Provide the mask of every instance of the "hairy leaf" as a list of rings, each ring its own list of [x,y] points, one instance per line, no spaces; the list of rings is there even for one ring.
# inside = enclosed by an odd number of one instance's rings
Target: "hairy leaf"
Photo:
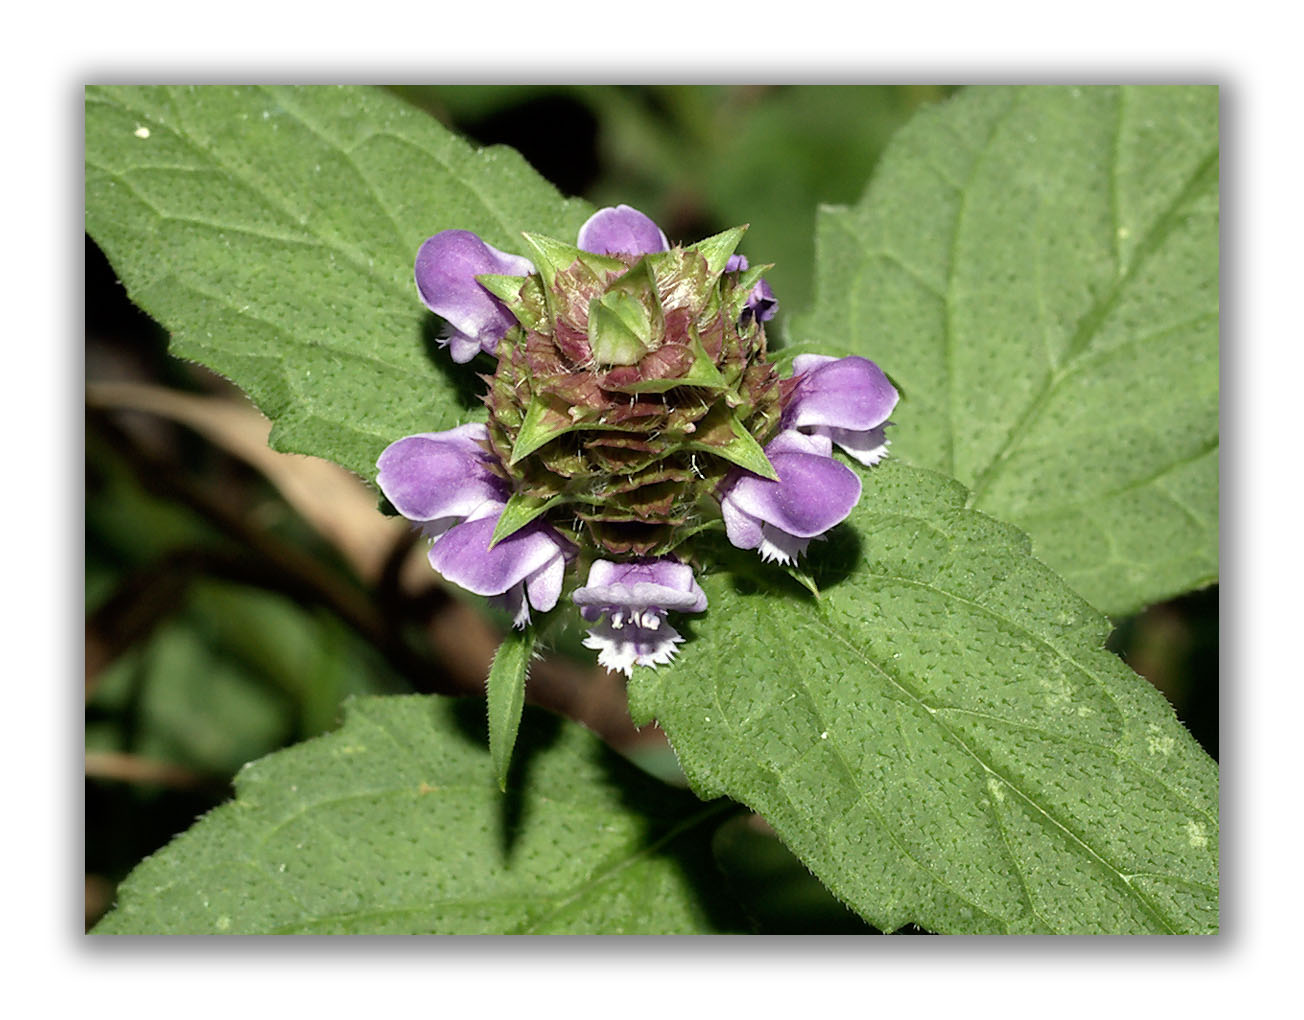
[[[494,656],[486,683],[488,718],[488,736],[491,755],[500,789],[506,791],[513,748],[518,732],[524,705],[524,696],[530,661],[535,645],[534,627],[527,627],[523,630],[511,630],[505,635]]]
[[[731,556],[728,571],[703,578],[708,613],[684,624],[693,639],[672,669],[636,671],[630,689],[632,715],[641,723],[655,716],[668,734],[691,784],[704,796],[730,795],[758,811],[828,888],[881,930],[895,930],[910,921],[937,932],[1210,932],[1218,927],[1218,769],[1191,738],[1158,692],[1102,647],[1108,623],[1035,558],[1021,532],[965,507],[966,491],[954,481],[891,461],[865,473],[865,492],[849,523],[811,551],[818,598],[754,557]]]
[[[729,803],[703,804],[686,791],[672,789],[639,772],[578,726],[533,711],[526,714],[508,794],[500,793],[483,739],[483,706],[408,695],[349,702],[343,729],[248,765],[236,779],[237,796],[139,866],[121,885],[117,907],[93,930],[108,934],[256,933],[695,933],[736,927],[732,905],[710,896],[721,884],[710,858],[710,838]]]
[[[172,333],[171,352],[207,365],[240,385],[275,423],[271,438],[274,448],[329,458],[370,480],[383,446],[406,434],[445,429],[479,414],[472,375],[435,348],[441,324],[420,303],[413,280],[414,259],[422,239],[446,228],[468,228],[503,250],[523,252],[523,229],[572,238],[591,209],[580,201],[566,201],[509,149],[476,150],[391,94],[363,87],[91,87],[86,94],[86,223],[136,302]]]
[[[903,394],[891,435],[894,456],[953,475],[972,489],[969,503],[1028,531],[1037,553],[1098,607],[1117,614],[1216,580],[1218,563],[1218,93],[1216,88],[1142,86],[1133,88],[977,88],[919,115],[895,137],[862,201],[852,208],[823,208],[818,221],[817,304],[791,331],[809,350],[861,354],[875,359],[897,382]]]

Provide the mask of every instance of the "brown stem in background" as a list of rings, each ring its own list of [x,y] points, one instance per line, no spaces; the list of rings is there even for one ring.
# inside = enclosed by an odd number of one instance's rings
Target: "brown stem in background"
[[[377,648],[418,692],[449,694],[465,693],[454,686],[440,664],[410,648],[364,590],[344,582],[337,573],[296,547],[283,543],[249,524],[247,519],[178,471],[163,458],[145,451],[103,413],[87,410],[87,423],[105,434],[146,491],[189,506],[248,551],[184,550],[166,557],[146,573],[128,581],[88,622],[87,671],[89,679],[132,643],[128,638],[144,636],[176,603],[176,597],[197,575],[206,574],[279,591],[308,604],[318,604],[331,610]],[[118,635],[115,628],[123,624],[133,633]]]

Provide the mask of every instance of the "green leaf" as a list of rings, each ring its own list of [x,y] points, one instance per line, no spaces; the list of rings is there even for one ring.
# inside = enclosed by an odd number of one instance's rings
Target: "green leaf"
[[[612,753],[583,728],[534,711],[526,713],[507,795],[499,792],[482,739],[483,709],[477,702],[407,696],[351,701],[342,730],[252,763],[236,779],[237,796],[139,866],[121,885],[117,907],[93,930],[97,933],[689,933],[738,928],[729,902],[709,896],[722,884],[710,860],[710,835],[731,807],[727,802],[703,805],[688,793],[655,781]]]
[[[687,250],[696,251],[706,259],[708,268],[708,275],[713,278],[718,278],[722,274],[730,256],[734,254],[748,228],[746,224],[706,238],[688,246]]]
[[[1216,580],[1218,564],[1218,89],[1210,87],[1143,86],[1132,88],[980,88],[920,114],[894,138],[862,202],[849,209],[822,209],[818,224],[818,302],[791,330],[811,351],[868,355],[889,373],[903,392],[890,434],[893,456],[953,475],[971,488],[970,504],[1027,530],[1037,554],[1098,607],[1115,615]]]
[[[424,114],[385,92],[365,87],[91,87],[86,94],[86,224],[136,302],[172,333],[171,352],[201,362],[237,382],[275,423],[270,442],[276,449],[327,457],[370,479],[380,450],[401,436],[453,427],[475,407],[460,369],[434,344],[436,320],[421,304],[412,279],[415,255],[423,239],[446,228],[470,229],[500,249],[524,253],[523,228],[573,236],[592,209],[582,201],[564,200],[511,149],[475,150]]]
[[[694,438],[683,443],[687,448],[701,450],[715,454],[749,471],[768,479],[777,480],[778,476],[760,444],[725,406],[720,406],[708,413],[699,423]]]
[[[572,244],[550,237],[530,232],[523,232],[523,239],[531,250],[528,254],[536,266],[547,290],[552,287],[557,273],[562,272],[578,261],[594,273],[606,270],[625,272],[628,268],[625,263],[615,258],[582,250]],[[578,234],[578,227],[573,233]]]
[[[506,791],[512,752],[516,739],[524,705],[525,687],[535,643],[534,627],[528,627],[509,631],[502,641],[494,656],[486,682],[489,747],[500,790]]]
[[[579,424],[567,413],[568,409],[558,398],[537,395],[532,398],[521,425],[510,456],[509,466],[515,464],[559,436],[577,428]]]
[[[548,499],[543,499],[524,492],[515,492],[509,499],[502,512],[490,540],[489,548],[523,528],[533,520],[551,508],[565,501],[565,494],[559,494]]]
[[[653,334],[651,318],[643,304],[635,296],[622,292],[610,292],[591,300],[589,310],[589,342],[595,364],[602,366],[625,366],[637,364],[648,351],[648,344]]]
[[[728,795],[754,808],[831,891],[881,930],[895,930],[910,921],[936,932],[1211,932],[1218,926],[1218,769],[1191,738],[1160,694],[1102,647],[1109,623],[1030,554],[1027,539],[1013,528],[965,507],[966,491],[954,481],[891,461],[864,474],[865,494],[848,523],[811,548],[810,567],[821,594],[817,600],[781,573],[739,553],[701,581],[710,603],[706,615],[685,622],[692,638],[672,669],[636,670],[629,689],[632,716],[641,724],[655,717],[668,734],[690,782],[702,796]]]

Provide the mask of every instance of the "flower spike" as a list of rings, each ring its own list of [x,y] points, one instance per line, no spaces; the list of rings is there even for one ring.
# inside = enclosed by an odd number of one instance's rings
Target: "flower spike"
[[[732,544],[791,565],[812,541],[846,518],[861,494],[860,477],[831,455],[835,442],[868,465],[883,455],[885,425],[898,395],[877,366],[863,358],[797,357],[792,378],[781,380],[768,360],[764,323],[774,317],[778,301],[762,275],[771,268],[735,252],[747,229],[741,225],[689,245],[672,245],[655,221],[623,204],[598,210],[581,226],[574,244],[522,229],[529,258],[500,251],[467,230],[446,230],[426,240],[417,255],[415,277],[422,301],[450,325],[445,342],[458,363],[487,352],[497,361],[484,398],[488,422],[400,438],[380,453],[377,482],[391,504],[432,538],[428,561],[446,580],[504,605],[519,629],[560,602],[569,562],[590,562],[587,580],[570,597],[589,627],[585,642],[607,669],[624,673],[669,663],[684,639],[668,622],[669,613],[703,613],[708,603],[689,563],[710,550],[697,545],[720,519]]]

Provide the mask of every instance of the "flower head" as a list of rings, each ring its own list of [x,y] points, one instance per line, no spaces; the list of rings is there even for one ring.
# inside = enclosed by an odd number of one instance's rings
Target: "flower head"
[[[599,663],[609,669],[631,675],[633,665],[653,666],[669,663],[683,637],[666,622],[667,611],[699,613],[707,607],[706,596],[695,580],[691,566],[673,559],[654,559],[617,563],[599,559],[592,564],[586,585],[576,590],[572,596],[584,619],[597,624],[588,631],[585,646],[599,651]]]
[[[898,394],[875,364],[862,358],[797,357],[792,378],[781,380],[768,359],[765,323],[775,316],[777,301],[762,272],[735,251],[746,229],[742,226],[689,245],[672,245],[654,220],[627,205],[599,209],[580,228],[574,243],[523,232],[531,258],[500,251],[467,230],[446,230],[425,240],[416,257],[415,278],[422,301],[449,324],[446,341],[455,362],[467,362],[483,351],[497,361],[485,394],[488,422],[400,438],[380,454],[378,484],[394,507],[432,538],[428,561],[446,580],[504,605],[519,628],[560,602],[568,564],[580,555],[593,566],[571,597],[590,626],[585,641],[606,668],[625,673],[670,662],[683,638],[666,620],[670,612],[704,612],[707,601],[691,567],[700,538],[719,517],[733,545],[758,550],[764,559],[792,563],[815,538],[846,518],[862,492],[859,477],[831,455],[834,441],[867,465],[884,455],[883,430]]]
[[[809,542],[845,519],[860,497],[861,481],[851,470],[831,457],[832,443],[826,436],[808,436],[796,431],[784,431],[765,447],[766,454],[779,476],[775,481],[742,471],[733,472],[722,487],[721,508],[728,538],[738,548],[758,549],[763,559],[791,563],[805,550]]]
[[[793,359],[793,376],[782,383],[783,401],[782,427],[828,437],[852,457],[867,466],[877,464],[886,454],[885,424],[898,399],[898,392],[876,364],[862,357],[854,356],[840,358],[806,353]]]
[[[767,362],[763,325],[743,312],[755,282],[725,268],[743,234],[741,227],[687,247],[668,247],[658,226],[638,211],[625,206],[598,211],[580,229],[577,246],[527,234],[540,273],[518,287],[512,280],[499,292],[521,325],[503,339],[488,396],[490,443],[515,480],[517,495],[537,505],[566,504],[563,512],[602,557],[668,556],[698,523],[714,489],[735,464],[773,475],[760,443],[779,425],[778,376]]]

